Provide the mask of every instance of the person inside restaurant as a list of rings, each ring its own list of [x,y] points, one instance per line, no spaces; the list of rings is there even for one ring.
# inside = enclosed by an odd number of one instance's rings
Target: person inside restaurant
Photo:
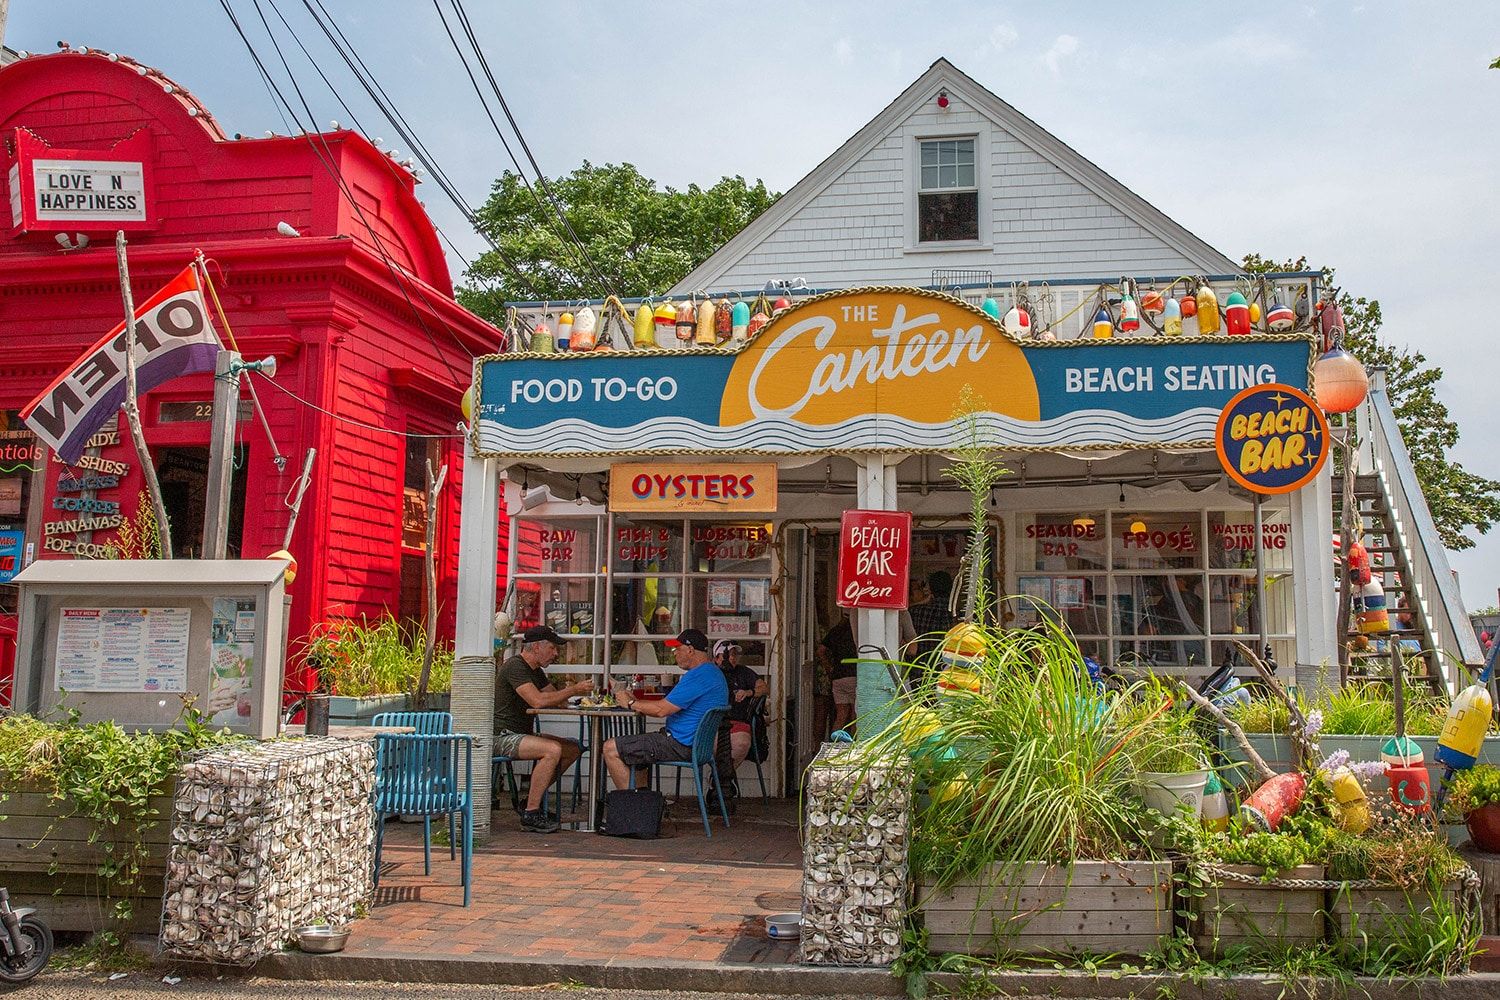
[[[723,673],[710,657],[710,645],[705,633],[690,627],[665,643],[673,652],[676,664],[683,672],[676,685],[660,700],[635,699],[627,683],[617,682],[612,690],[617,704],[646,716],[665,719],[663,729],[614,737],[603,744],[603,755],[608,772],[617,789],[630,788],[632,767],[636,771],[637,787],[647,787],[652,765],[662,762],[690,760],[692,743],[700,722],[711,709],[728,707],[730,700],[729,687]]]
[[[734,779],[735,769],[748,758],[752,747],[752,729],[759,726],[761,736],[760,745],[764,749],[765,741],[764,697],[769,693],[768,683],[751,668],[742,664],[743,648],[733,640],[721,640],[715,647],[715,658],[729,686],[729,734],[732,768],[724,778],[729,794],[737,794]]]
[[[494,755],[533,762],[527,799],[521,819],[522,831],[549,834],[561,828],[557,817],[548,814],[544,807],[547,790],[582,756],[578,742],[536,732],[536,716],[527,713],[529,708],[548,708],[565,704],[568,698],[593,691],[594,681],[587,679],[559,688],[548,679],[545,668],[557,660],[564,641],[550,626],[538,625],[523,632],[521,651],[500,664],[496,677],[494,720],[495,732]]]

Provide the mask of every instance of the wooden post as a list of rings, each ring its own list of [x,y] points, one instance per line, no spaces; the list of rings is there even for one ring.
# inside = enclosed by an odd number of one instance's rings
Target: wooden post
[[[1355,526],[1357,518],[1355,491],[1357,474],[1355,446],[1352,440],[1353,422],[1346,417],[1344,427],[1346,432],[1342,447],[1344,477],[1342,481],[1342,502],[1340,518],[1340,560],[1342,564],[1339,574],[1338,602],[1335,620],[1336,642],[1340,672],[1340,686],[1347,684],[1349,678],[1350,658],[1348,631],[1353,602],[1353,588],[1348,569],[1349,552],[1355,540]]]
[[[234,440],[238,413],[240,381],[236,366],[242,359],[238,352],[220,349],[216,360],[210,454],[208,465],[201,558],[219,560],[227,558],[227,539],[235,446]]]
[[[425,641],[424,657],[415,698],[418,710],[425,707],[431,668],[435,653],[437,616],[437,598],[435,564],[435,531],[437,516],[437,500],[449,469],[445,463],[434,477],[431,459],[426,461],[427,499],[426,522],[424,532],[424,573],[426,596],[426,612],[424,617]]]
[[[143,433],[137,400],[135,312],[129,279],[125,233],[117,230],[116,246],[119,276],[124,304],[125,320],[126,394],[123,406],[132,440],[155,512],[160,540],[161,559],[172,559],[173,555],[169,522],[159,484]]]
[[[300,510],[306,490],[310,484],[310,476],[316,454],[316,448],[309,448],[306,456],[302,473],[297,485],[295,495],[290,505],[290,516],[282,548],[289,549],[291,544],[296,523],[300,515]]]

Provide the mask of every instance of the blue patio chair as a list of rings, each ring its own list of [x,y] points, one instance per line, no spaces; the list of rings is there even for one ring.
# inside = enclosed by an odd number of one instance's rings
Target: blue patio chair
[[[452,732],[452,713],[437,711],[396,711],[376,714],[371,721],[371,727],[412,727],[416,735],[444,735]],[[430,854],[431,816],[424,816],[424,846],[427,874],[430,874]],[[454,818],[449,816],[449,829],[450,859],[456,842]]]
[[[707,836],[712,837],[702,772],[705,765],[709,768],[713,776],[713,785],[718,797],[721,812],[727,829],[729,825],[729,818],[722,792],[722,784],[715,761],[718,732],[728,712],[727,708],[718,708],[708,711],[700,722],[693,739],[690,760],[660,762],[657,767],[691,768],[701,815]]]
[[[461,876],[464,889],[464,906],[470,906],[473,832],[472,805],[472,740],[465,734],[381,734],[376,737],[377,751],[375,873],[375,882],[378,887],[385,820],[390,815],[448,816],[452,831],[455,818],[461,817]],[[430,874],[430,825],[424,825],[424,857],[426,874]],[[450,836],[450,857],[457,846]]]

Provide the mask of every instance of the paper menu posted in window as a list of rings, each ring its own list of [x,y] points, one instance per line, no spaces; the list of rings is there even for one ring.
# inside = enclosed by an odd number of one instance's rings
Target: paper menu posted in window
[[[56,689],[81,692],[182,692],[186,690],[191,613],[189,608],[91,608],[63,607],[59,619],[55,659]]]

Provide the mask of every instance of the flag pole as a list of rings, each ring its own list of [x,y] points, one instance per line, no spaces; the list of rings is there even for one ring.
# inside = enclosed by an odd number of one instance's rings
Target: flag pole
[[[117,230],[116,250],[125,314],[126,393],[123,406],[132,440],[154,509],[160,546],[160,558],[171,559],[173,553],[169,523],[160,488],[143,433],[137,401],[137,380],[135,356],[136,338],[135,311],[129,279],[125,233]]]

